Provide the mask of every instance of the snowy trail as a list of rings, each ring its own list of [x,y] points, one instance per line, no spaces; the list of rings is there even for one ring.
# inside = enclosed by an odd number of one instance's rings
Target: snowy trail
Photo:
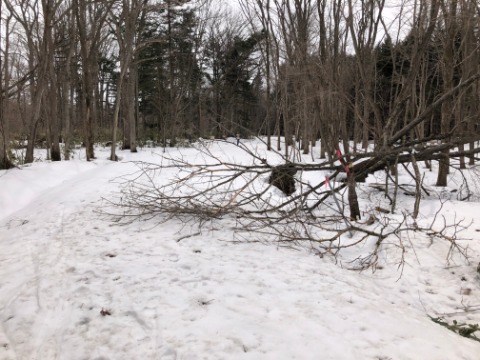
[[[84,199],[74,198],[77,191],[74,184],[84,182],[90,178],[94,179],[98,177],[98,172],[106,172],[107,168],[88,164],[89,169],[79,176],[77,171],[69,178],[52,182],[55,172],[42,175],[48,179],[40,182],[46,190],[39,196],[34,196],[32,200],[27,193],[20,194],[21,201],[16,205],[21,207],[4,220],[5,225],[0,233],[1,243],[0,260],[1,264],[12,264],[8,267],[1,266],[1,279],[8,279],[7,284],[3,283],[0,289],[2,302],[0,306],[2,317],[8,319],[3,328],[11,330],[10,343],[5,347],[9,348],[21,358],[31,357],[37,359],[56,358],[59,340],[53,336],[52,321],[64,315],[65,281],[64,269],[69,250],[68,237],[63,234],[68,216],[65,211],[76,212]],[[24,353],[17,348],[19,343],[23,349],[24,342],[31,342]],[[33,332],[22,334],[25,325]],[[12,174],[19,177],[25,174]],[[16,316],[21,318],[16,321]]]
[[[110,180],[133,169],[132,164],[101,162],[59,182],[10,215],[0,220],[0,360],[99,359],[306,359],[396,359],[452,359],[479,360],[480,343],[461,337],[430,321],[424,311],[450,310],[462,301],[460,277],[467,276],[474,291],[469,299],[472,305],[480,304],[480,284],[474,285],[474,267],[457,267],[446,276],[441,266],[433,267],[426,261],[417,266],[413,260],[399,281],[396,269],[385,269],[374,274],[353,272],[306,252],[253,244],[232,244],[232,233],[203,230],[202,234],[175,242],[187,230],[174,221],[153,228],[151,222],[119,226],[98,215],[100,199],[116,189]]]

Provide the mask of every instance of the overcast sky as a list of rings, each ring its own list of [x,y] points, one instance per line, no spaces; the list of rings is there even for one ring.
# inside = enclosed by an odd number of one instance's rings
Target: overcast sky
[[[383,10],[383,16],[385,23],[388,28],[388,32],[394,42],[402,38],[406,35],[411,24],[411,17],[412,7],[415,1],[413,0],[386,0],[386,4]],[[243,16],[241,6],[238,4],[243,0],[219,0],[218,3],[222,6],[226,6],[232,9],[233,12],[238,12],[239,16]],[[383,29],[379,32],[377,40],[381,41],[385,35]],[[252,6],[254,5],[252,0],[247,0]],[[359,2],[359,0],[354,0],[355,2]],[[271,0],[272,4],[275,0]]]

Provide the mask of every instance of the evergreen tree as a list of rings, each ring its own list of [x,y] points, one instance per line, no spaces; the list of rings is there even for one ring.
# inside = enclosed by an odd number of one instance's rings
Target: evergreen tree
[[[196,119],[192,118],[193,110],[198,99],[196,94],[201,77],[195,54],[196,40],[194,31],[198,21],[194,8],[184,6],[191,2],[188,0],[181,1],[166,1],[166,6],[159,11],[156,16],[149,19],[141,36],[149,45],[142,50],[139,56],[139,86],[140,110],[145,116],[145,126],[159,131],[164,140],[193,135]]]

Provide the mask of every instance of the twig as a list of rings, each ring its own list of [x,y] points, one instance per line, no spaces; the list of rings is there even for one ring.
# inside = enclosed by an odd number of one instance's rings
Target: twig
[[[176,240],[177,243],[185,239],[196,236],[201,235],[201,232],[199,232],[192,234],[183,236],[177,239]]]

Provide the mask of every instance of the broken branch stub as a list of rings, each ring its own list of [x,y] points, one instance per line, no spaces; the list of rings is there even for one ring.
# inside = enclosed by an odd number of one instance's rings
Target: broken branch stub
[[[296,174],[297,170],[294,164],[289,163],[280,165],[273,168],[270,176],[268,182],[282,191],[286,195],[288,196],[294,193],[296,189],[295,186],[295,180],[294,175]]]

